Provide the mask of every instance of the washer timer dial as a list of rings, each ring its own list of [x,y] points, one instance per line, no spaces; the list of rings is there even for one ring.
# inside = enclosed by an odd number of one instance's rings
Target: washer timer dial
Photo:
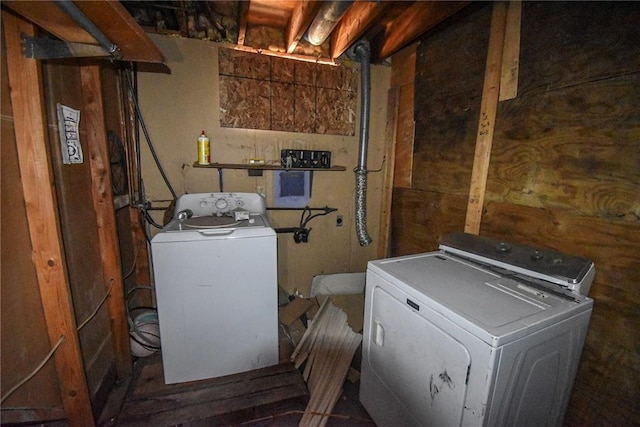
[[[224,211],[228,209],[228,204],[227,200],[223,198],[220,198],[215,201],[215,205],[216,209],[220,211]]]

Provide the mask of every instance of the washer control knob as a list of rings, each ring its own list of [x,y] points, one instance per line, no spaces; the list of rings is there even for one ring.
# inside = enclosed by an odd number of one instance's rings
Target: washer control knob
[[[226,199],[222,198],[215,200],[215,207],[219,210],[224,210],[228,208],[228,203]]]

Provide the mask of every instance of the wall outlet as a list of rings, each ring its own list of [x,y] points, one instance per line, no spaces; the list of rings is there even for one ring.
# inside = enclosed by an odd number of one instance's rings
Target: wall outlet
[[[261,196],[266,198],[265,186],[257,186],[256,188],[256,192],[261,195]]]

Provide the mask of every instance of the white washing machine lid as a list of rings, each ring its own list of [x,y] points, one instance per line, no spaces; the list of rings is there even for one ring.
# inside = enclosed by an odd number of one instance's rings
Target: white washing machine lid
[[[566,295],[483,268],[449,254],[440,251],[416,255],[393,258],[369,262],[367,270],[380,276],[409,295],[408,305],[419,311],[421,305],[426,305],[489,344],[495,346],[500,345],[592,308],[592,299],[573,294]]]
[[[267,219],[261,215],[255,214],[251,214],[247,220],[236,220],[232,217],[225,216],[221,217],[211,216],[192,217],[182,220],[174,219],[169,223],[157,234],[152,238],[152,243],[194,241],[200,240],[232,238],[245,238],[271,236],[275,236],[275,231],[271,228]]]

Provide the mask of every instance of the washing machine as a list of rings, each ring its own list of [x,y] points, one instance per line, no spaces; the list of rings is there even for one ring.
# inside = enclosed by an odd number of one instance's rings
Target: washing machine
[[[558,426],[562,424],[581,354],[594,302],[587,295],[595,273],[594,263],[585,258],[513,244],[464,233],[455,233],[442,240],[438,251],[369,262],[366,275],[365,310],[360,400],[378,426]]]
[[[278,345],[277,281],[277,250],[276,233],[269,224],[263,196],[252,193],[197,193],[180,196],[177,200],[173,219],[150,241],[158,312],[164,380],[168,384],[219,377],[274,365],[279,362]]]

